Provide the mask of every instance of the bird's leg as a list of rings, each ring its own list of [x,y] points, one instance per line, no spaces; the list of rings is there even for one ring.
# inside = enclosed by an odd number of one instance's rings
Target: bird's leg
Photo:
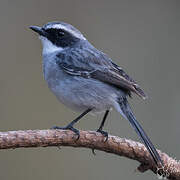
[[[107,132],[102,130],[104,126],[105,120],[106,120],[109,113],[109,109],[108,111],[107,109],[105,113],[102,121],[99,128],[97,129],[97,133],[98,132],[105,136],[106,140],[105,138],[105,143],[108,139],[108,133]]]
[[[105,136],[105,143],[108,139],[108,133],[107,132],[102,130],[104,126],[105,120],[106,120],[109,113],[109,109],[108,111],[107,109],[105,113],[102,121],[99,128],[97,129],[97,133],[98,132]],[[92,153],[95,155],[96,155],[95,151],[96,150],[92,149]]]
[[[66,126],[65,127],[61,127],[57,126],[52,127],[52,129],[56,129],[69,130],[73,131],[78,137],[77,136],[77,141],[79,139],[80,135],[79,130],[76,129],[72,126],[79,121],[82,117],[89,113],[92,109],[88,109],[85,111],[79,116]]]

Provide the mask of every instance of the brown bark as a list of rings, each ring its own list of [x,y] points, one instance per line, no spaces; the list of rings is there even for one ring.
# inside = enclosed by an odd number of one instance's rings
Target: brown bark
[[[149,169],[153,171],[156,175],[157,173],[165,175],[169,179],[180,180],[180,163],[167,155],[167,154],[158,151],[164,163],[164,167],[159,169],[155,165],[151,157],[143,144],[134,141],[121,138],[114,136],[109,136],[108,141],[104,142],[104,137],[99,133],[94,132],[90,131],[80,131],[80,137],[77,141],[77,136],[73,132],[64,130],[27,130],[25,131],[16,131],[0,132],[0,149],[20,148],[37,147],[60,146],[64,146],[81,147],[95,149],[122,156],[139,161],[141,165],[137,168],[140,172],[144,172]]]

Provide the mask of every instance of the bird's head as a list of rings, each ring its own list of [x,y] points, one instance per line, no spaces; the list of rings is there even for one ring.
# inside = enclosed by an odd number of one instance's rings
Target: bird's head
[[[42,42],[43,48],[43,54],[46,54],[51,53],[55,51],[62,50],[65,48],[73,46],[73,45],[81,40],[86,40],[84,36],[83,36],[81,32],[71,25],[63,22],[51,22],[46,24],[42,27],[36,26],[30,26],[30,30],[31,29],[37,33],[38,33]]]

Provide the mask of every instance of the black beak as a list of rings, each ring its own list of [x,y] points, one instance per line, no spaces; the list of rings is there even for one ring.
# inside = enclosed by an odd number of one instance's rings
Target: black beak
[[[45,36],[45,32],[41,27],[35,26],[30,26],[29,28],[31,29],[37,33],[42,36]]]

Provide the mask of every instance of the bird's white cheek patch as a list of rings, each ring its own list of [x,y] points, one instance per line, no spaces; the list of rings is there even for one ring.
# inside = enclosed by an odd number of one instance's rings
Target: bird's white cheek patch
[[[43,54],[47,54],[52,53],[56,51],[62,51],[63,49],[64,48],[58,47],[55,45],[45,37],[41,36],[39,36],[40,41],[41,40],[43,48]]]

